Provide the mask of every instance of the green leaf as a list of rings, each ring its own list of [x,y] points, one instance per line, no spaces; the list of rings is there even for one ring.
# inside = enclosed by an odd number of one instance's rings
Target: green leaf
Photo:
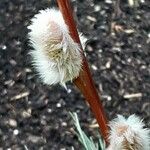
[[[76,113],[70,113],[71,116],[74,122],[75,128],[76,126],[77,133],[76,133],[79,139],[79,140],[85,149],[86,150],[105,150],[105,146],[104,143],[101,138],[100,138],[98,143],[94,143],[93,139],[92,138],[88,138],[87,136],[81,128],[80,125],[78,117]]]

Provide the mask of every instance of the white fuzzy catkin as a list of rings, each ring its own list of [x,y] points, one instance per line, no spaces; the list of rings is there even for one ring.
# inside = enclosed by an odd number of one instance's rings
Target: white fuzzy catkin
[[[37,13],[34,17],[31,21],[32,21],[31,25],[27,28],[31,30],[29,33],[29,37],[31,45],[31,46],[35,49],[31,51],[31,55],[33,58],[33,64],[44,83],[51,85],[59,83],[65,86],[65,82],[70,81],[79,76],[79,73],[81,69],[82,64],[82,60],[80,52],[80,48],[78,44],[74,42],[70,35],[69,36],[69,31],[67,26],[64,21],[62,15],[59,10],[53,9],[47,9],[45,10],[41,10],[38,15]]]
[[[118,117],[112,121],[110,123],[110,134],[109,138],[110,140],[110,144],[107,150],[150,150],[150,141],[149,137],[150,131],[147,129],[143,127],[145,126],[141,119],[140,118],[134,115],[129,116],[127,119],[120,115],[118,115]]]

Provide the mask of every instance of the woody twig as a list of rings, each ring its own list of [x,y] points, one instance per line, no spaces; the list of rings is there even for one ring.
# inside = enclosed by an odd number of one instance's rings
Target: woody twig
[[[101,102],[97,92],[96,88],[92,79],[90,71],[88,65],[87,61],[82,50],[82,55],[83,65],[82,69],[78,78],[77,78],[73,81],[74,83],[82,93],[88,102],[95,117],[99,125],[101,133],[106,143],[108,143],[108,138],[107,140],[108,134],[107,120],[105,114],[104,109]],[[81,49],[82,49],[79,37],[76,26],[76,24],[73,18],[72,11],[69,0],[57,0],[58,5],[61,12],[65,21],[65,22],[68,26],[70,33],[71,36],[74,41],[75,42],[79,44],[80,44]]]

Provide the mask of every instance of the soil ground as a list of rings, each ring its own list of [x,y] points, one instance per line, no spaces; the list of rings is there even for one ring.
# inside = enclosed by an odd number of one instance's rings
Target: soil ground
[[[96,136],[98,129],[88,127],[94,122],[94,117],[80,92],[75,87],[72,83],[68,83],[69,92],[57,85],[52,87],[42,84],[35,71],[31,66],[31,59],[28,53],[30,49],[28,45],[27,34],[28,32],[27,27],[30,23],[30,19],[40,10],[56,5],[54,1],[46,0],[0,0],[0,150],[28,150],[70,150],[72,146],[77,150],[82,149],[74,132],[72,121],[68,112],[77,112],[79,116],[82,127],[88,135]],[[114,118],[117,114],[122,114],[126,116],[135,113],[144,119],[148,128],[150,125],[150,73],[150,15],[150,1],[146,0],[138,6],[134,8],[129,7],[126,0],[121,1],[121,15],[114,15],[114,5],[108,0],[78,0],[73,2],[78,22],[78,28],[88,40],[85,51],[96,86],[100,95],[108,117],[110,119]]]

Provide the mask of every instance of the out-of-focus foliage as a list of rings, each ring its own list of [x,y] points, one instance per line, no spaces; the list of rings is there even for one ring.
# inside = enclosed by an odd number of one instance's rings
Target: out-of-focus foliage
[[[104,142],[100,137],[99,140],[96,144],[91,137],[90,139],[81,128],[80,125],[78,117],[76,113],[70,113],[77,131],[77,135],[79,139],[79,140],[83,146],[85,150],[105,150],[105,146]]]

